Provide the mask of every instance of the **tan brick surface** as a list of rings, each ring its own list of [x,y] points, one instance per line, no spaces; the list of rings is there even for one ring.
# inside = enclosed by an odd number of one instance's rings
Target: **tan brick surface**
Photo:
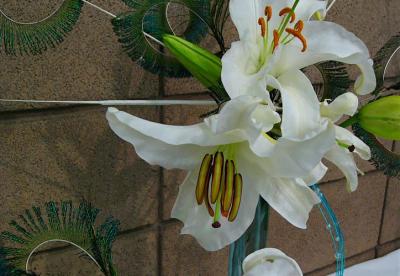
[[[84,100],[123,99],[149,97],[153,97],[158,94],[158,77],[146,72],[134,63],[130,59],[123,51],[112,29],[111,18],[86,4],[82,9],[82,13],[75,27],[66,38],[64,42],[55,49],[50,49],[40,56],[6,56],[1,53],[0,76],[1,98],[27,99],[64,100]],[[37,20],[53,11],[61,1],[47,1],[41,0],[39,5],[36,1],[0,1],[0,7],[13,16],[20,20]],[[110,11],[117,13],[126,10],[126,6],[120,1],[103,1],[92,1]],[[49,105],[4,104],[0,104],[0,110],[7,110],[33,108],[41,108]]]
[[[400,199],[399,201],[400,195],[400,179],[396,178],[392,178],[389,182],[386,198],[384,213],[384,217],[382,225],[382,231],[380,239],[381,244],[400,238]]]
[[[400,249],[400,240],[398,239],[399,240],[392,241],[384,244],[377,247],[377,257],[381,257],[386,255],[396,250]]]
[[[172,223],[165,226],[162,235],[162,267],[163,275],[167,276],[172,275],[182,276],[189,275],[227,275],[228,261],[228,252],[227,248],[216,252],[207,252],[197,243],[195,239],[187,235],[179,235],[182,224],[178,223]]]
[[[102,216],[113,215],[122,221],[122,229],[129,229],[146,224],[155,223],[157,215],[158,168],[151,167],[136,156],[133,147],[119,139],[109,128],[105,118],[105,108],[58,114],[45,114],[23,118],[0,121],[0,151],[2,152],[0,176],[2,180],[1,209],[6,211],[1,214],[0,226],[3,230],[6,223],[17,216],[24,208],[28,208],[33,204],[41,204],[45,201],[67,199],[78,200],[83,197],[90,201],[97,207],[103,209]],[[129,109],[134,113],[149,118],[158,119],[158,114],[154,108],[144,109]]]
[[[358,190],[351,194],[346,192],[343,181],[340,181],[322,185],[321,188],[331,205],[337,216],[343,231],[346,243],[346,258],[363,252],[374,247],[377,243],[383,203],[383,197],[385,186],[385,178],[379,173],[373,173],[360,178],[360,184]],[[317,208],[314,208],[309,219],[307,230],[298,229],[290,225],[280,216],[276,212],[271,212],[271,217],[269,223],[269,241],[268,246],[279,248],[298,261],[304,272],[309,272],[325,266],[334,262],[334,252],[332,248],[332,243],[321,216]]]

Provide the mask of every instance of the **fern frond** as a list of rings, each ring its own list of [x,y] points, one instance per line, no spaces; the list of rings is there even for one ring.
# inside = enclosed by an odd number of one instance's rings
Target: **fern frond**
[[[161,42],[163,34],[172,34],[173,32],[170,27],[166,15],[167,6],[169,2],[185,5],[190,10],[188,26],[182,35],[185,39],[195,43],[199,42],[205,35],[208,29],[209,15],[209,0],[189,0],[179,1],[157,0],[144,0],[140,1],[122,0],[134,10],[118,15],[112,22],[114,29],[124,50],[132,60],[136,62],[145,69],[156,74],[161,74],[168,77],[187,77],[191,74],[173,57],[167,55],[161,51],[161,47],[150,42],[149,36]]]
[[[372,156],[371,159],[372,163],[374,164],[376,168],[384,172],[385,175],[392,177],[400,177],[400,154],[397,154],[385,148],[378,140],[375,136],[370,133],[366,131],[358,124],[354,124],[353,129],[354,133],[370,147]]]
[[[49,202],[45,204],[47,217],[45,220],[40,207],[32,207],[32,210],[26,210],[24,214],[20,215],[18,221],[14,220],[10,222],[10,226],[15,230],[1,232],[0,239],[17,245],[14,247],[4,247],[2,251],[6,258],[10,260],[8,264],[14,266],[20,269],[25,269],[25,265],[32,253],[37,250],[39,246],[50,241],[65,241],[79,247],[90,255],[99,266],[103,273],[108,276],[116,275],[112,262],[111,247],[118,231],[119,222],[110,218],[102,225],[95,229],[95,221],[99,211],[86,201],[80,203],[79,207],[74,207],[70,201],[65,201],[60,204],[53,202]]]
[[[393,56],[400,48],[400,33],[399,33],[388,40],[386,44],[379,50],[374,59],[374,68],[377,82],[377,86],[374,92],[375,95],[377,95],[381,92],[384,87],[384,79],[387,67],[391,60]]]
[[[25,23],[14,21],[0,10],[0,52],[3,52],[8,55],[26,54],[31,55],[41,54],[49,48],[54,48],[63,41],[65,36],[72,30],[79,17],[83,3],[81,0],[65,0],[56,11],[46,18],[38,22],[32,23]]]
[[[347,92],[350,86],[351,82],[346,68],[343,63],[338,62],[334,61],[330,61],[321,63],[315,65],[320,72],[322,76],[323,80],[323,88],[321,92],[321,100],[330,99],[334,99],[339,96]]]

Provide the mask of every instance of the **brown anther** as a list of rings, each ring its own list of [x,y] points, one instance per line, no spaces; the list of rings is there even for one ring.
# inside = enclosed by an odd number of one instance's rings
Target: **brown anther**
[[[223,171],[224,161],[224,157],[222,152],[218,152],[214,155],[213,168],[212,176],[211,193],[211,203],[214,203],[213,204],[217,201],[221,186],[221,182]]]
[[[221,226],[220,222],[217,221],[213,223],[212,226],[214,228],[220,228]]]
[[[265,16],[267,17],[267,21],[270,21],[272,17],[272,7],[270,6],[266,6],[265,11]]]
[[[352,145],[348,147],[348,149],[350,152],[354,152],[356,149],[354,145]]]
[[[274,30],[273,33],[273,51],[275,51],[275,50],[279,45],[280,36],[278,31],[276,30]]]
[[[294,29],[299,32],[303,32],[302,31],[304,27],[304,22],[301,20],[299,20],[295,25]]]
[[[233,196],[234,180],[235,170],[234,162],[231,160],[227,160],[225,163],[225,187],[223,196],[221,199],[221,209],[223,214],[227,212],[229,212],[232,202]]]
[[[241,201],[242,194],[243,180],[241,174],[235,174],[234,189],[234,193],[232,207],[229,214],[228,220],[231,222],[233,222],[236,218],[237,217]]]
[[[293,23],[295,21],[296,17],[295,13],[293,11],[290,7],[286,7],[284,8],[280,11],[279,16],[284,16],[282,15],[290,14],[291,17],[290,22],[291,23]]]
[[[198,204],[201,205],[204,199],[205,195],[209,194],[208,193],[208,188],[207,190],[208,183],[210,179],[212,160],[212,155],[208,154],[207,153],[204,157],[200,167],[197,183],[196,188],[196,199]]]
[[[208,181],[206,185],[205,192],[206,190],[205,195],[205,204],[207,208],[208,212],[210,216],[210,217],[214,217],[215,213],[210,203],[209,197],[208,192],[209,194],[209,190],[210,182]]]
[[[294,29],[288,28],[286,30],[287,34],[288,33],[299,39],[303,45],[303,47],[301,51],[304,52],[306,51],[307,47],[307,42],[305,38],[301,33],[301,32],[298,31]]]
[[[266,33],[266,23],[264,18],[262,17],[261,16],[258,20],[258,25],[262,26],[261,27],[261,36],[264,37],[265,37]]]

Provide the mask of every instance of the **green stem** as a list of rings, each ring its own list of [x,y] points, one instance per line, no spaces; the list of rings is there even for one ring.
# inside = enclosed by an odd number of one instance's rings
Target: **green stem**
[[[359,121],[357,114],[356,115],[348,119],[340,124],[341,127],[346,128],[350,126],[351,126]]]

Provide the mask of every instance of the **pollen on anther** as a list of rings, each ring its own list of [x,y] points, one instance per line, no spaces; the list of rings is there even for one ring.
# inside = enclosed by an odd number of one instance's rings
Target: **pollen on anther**
[[[301,32],[298,31],[294,29],[288,28],[287,27],[286,32],[292,35],[300,40],[303,46],[302,50],[300,51],[305,52],[307,48],[307,42],[305,38],[301,33]]]
[[[272,7],[270,6],[266,6],[265,11],[265,16],[267,17],[267,21],[270,21],[272,17]]]
[[[302,31],[304,27],[304,22],[301,20],[299,20],[296,24],[294,29],[299,32],[303,32]]]
[[[296,17],[295,13],[293,11],[290,7],[286,7],[284,8],[280,11],[279,16],[284,16],[282,15],[290,14],[291,17],[290,22],[291,23],[293,23],[295,21]]]
[[[278,31],[276,30],[273,31],[274,42],[273,40],[274,44],[273,50],[275,50],[279,45],[280,36]]]
[[[258,25],[262,26],[261,27],[261,36],[264,37],[265,37],[266,33],[266,23],[264,18],[260,17],[258,20]]]

